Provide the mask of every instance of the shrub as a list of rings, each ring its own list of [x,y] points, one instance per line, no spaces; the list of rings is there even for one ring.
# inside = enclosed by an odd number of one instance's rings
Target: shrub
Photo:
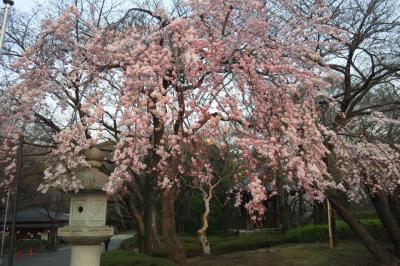
[[[29,250],[31,246],[34,252],[39,252],[47,250],[48,246],[48,242],[44,240],[32,239],[19,239],[14,243],[14,247],[13,250],[15,251],[20,250],[25,253],[27,253]],[[8,239],[6,239],[5,243],[8,243]],[[6,244],[6,249],[7,251],[8,247]]]
[[[142,266],[173,266],[176,265],[167,259],[150,257],[142,254],[134,253],[133,251],[119,250],[115,250],[102,254],[101,259],[101,266],[137,266],[135,265]]]
[[[354,218],[355,217],[357,219],[379,219],[377,215],[375,210],[358,210],[354,211],[351,211]]]
[[[138,241],[137,237],[132,237],[125,239],[122,242],[121,240],[120,246],[119,248],[123,250],[133,250],[137,248],[138,248]]]
[[[253,233],[238,237],[229,239],[231,240],[217,242],[213,245],[211,241],[211,252],[214,254],[220,254],[238,251],[259,249],[261,248],[265,248],[276,245],[283,244],[288,242],[287,235],[268,235],[261,233]]]
[[[362,219],[364,220],[360,220],[360,223],[371,233],[374,238],[381,240],[387,240],[390,238],[389,237],[385,229],[379,219]]]
[[[298,243],[305,243],[326,240],[328,235],[328,230],[327,225],[308,225],[301,227],[291,230],[287,233],[289,241],[291,242]]]
[[[294,229],[290,230],[287,234],[290,242],[299,243],[306,243],[311,242],[324,241],[328,240],[328,227],[327,223],[322,225],[308,225]],[[381,240],[387,240],[388,238],[387,234],[381,222],[377,219],[365,219],[360,221],[361,225],[375,238]],[[345,222],[338,220],[336,224],[336,231],[338,239],[352,239],[357,238],[353,231]]]

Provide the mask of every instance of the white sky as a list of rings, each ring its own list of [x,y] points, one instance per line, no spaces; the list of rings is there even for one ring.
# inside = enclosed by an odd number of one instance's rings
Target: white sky
[[[14,0],[14,4],[13,8],[21,9],[22,10],[26,10],[26,11],[30,9],[33,5],[34,7],[35,1],[33,0]]]

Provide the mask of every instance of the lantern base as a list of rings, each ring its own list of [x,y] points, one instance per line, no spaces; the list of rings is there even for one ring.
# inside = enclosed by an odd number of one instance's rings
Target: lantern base
[[[113,234],[114,228],[107,226],[67,226],[58,229],[58,236],[63,240],[72,244],[70,266],[100,266],[101,248],[100,242],[108,241]]]
[[[98,244],[94,245],[72,245],[71,252],[71,257],[70,266],[99,266],[100,264],[101,250],[101,246],[99,242]]]

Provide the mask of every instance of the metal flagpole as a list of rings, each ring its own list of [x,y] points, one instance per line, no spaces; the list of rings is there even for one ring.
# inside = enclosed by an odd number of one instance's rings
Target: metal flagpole
[[[6,31],[9,14],[9,11],[10,7],[15,3],[11,0],[3,0],[4,6],[2,23],[0,37],[0,55],[2,54],[2,50],[3,48]],[[3,264],[3,250],[4,246],[5,232],[7,220],[9,203],[10,195],[10,190],[8,190],[7,194],[6,207],[4,221],[3,227],[3,231],[1,245],[0,260],[0,264]]]
[[[22,162],[22,158],[23,146],[24,138],[22,134],[19,134],[18,154],[17,155],[17,164],[15,180],[15,190],[13,199],[12,220],[11,231],[9,236],[10,242],[9,247],[8,262],[8,266],[12,266],[13,264],[13,251],[14,241],[16,237],[15,231],[16,227],[16,223],[17,205],[18,198],[19,182],[21,174]]]

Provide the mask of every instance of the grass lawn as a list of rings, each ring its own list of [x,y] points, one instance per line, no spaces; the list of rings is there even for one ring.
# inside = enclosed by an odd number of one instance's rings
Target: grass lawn
[[[233,266],[288,266],[295,265],[314,266],[326,266],[330,265],[335,266],[373,266],[378,265],[369,254],[363,245],[355,241],[341,241],[338,247],[333,250],[330,250],[327,243],[287,244],[273,247],[250,251],[245,251],[215,256],[203,257],[198,257],[189,259],[189,265],[208,266],[222,266],[226,265]]]
[[[208,237],[211,247],[211,254],[217,255],[241,251],[273,247],[285,244],[300,244],[320,242],[321,243],[328,243],[328,229],[327,225],[308,225],[291,230],[286,234],[260,232],[250,233],[251,234],[230,237],[212,236]],[[194,257],[202,254],[202,249],[198,237],[194,236],[180,236],[187,257]],[[383,227],[377,219],[365,219],[360,221],[369,232],[377,239],[384,242],[388,239]],[[337,221],[337,235],[340,242],[355,239],[356,237],[353,231],[342,221]],[[129,238],[121,243],[121,249],[131,250],[137,247],[137,239],[133,238]],[[155,256],[162,257],[167,257],[167,250],[161,240],[161,246],[155,251]]]
[[[288,243],[288,237],[283,235],[267,235],[264,233],[251,233],[253,234],[243,235],[239,237],[228,237],[212,236],[208,237],[211,247],[211,251],[214,255],[234,252],[238,251],[259,249],[281,244]],[[202,248],[198,238],[194,236],[180,236],[187,257],[191,257],[198,256],[203,254]],[[126,250],[131,250],[137,247],[137,240],[134,238],[130,238],[121,242],[121,249]],[[161,241],[160,246],[156,251],[154,255],[158,257],[168,257],[166,246]]]
[[[263,266],[267,265],[287,266],[292,265],[323,266],[327,265],[338,266],[372,266],[377,265],[374,260],[364,246],[357,241],[354,233],[343,221],[337,221],[337,233],[339,246],[333,250],[328,249],[328,230],[327,225],[308,225],[296,228],[291,230],[285,234],[266,232],[257,232],[244,235],[230,237],[212,236],[208,237],[211,245],[211,252],[212,256],[203,257],[200,243],[196,236],[180,236],[188,259],[189,265],[210,266]],[[367,230],[377,239],[383,243],[387,242],[388,238],[382,225],[377,219],[364,219],[360,221]],[[132,252],[137,245],[137,239],[131,238],[121,242],[121,249]],[[167,250],[162,240],[160,246],[155,252],[154,256],[167,258]],[[107,266],[115,265],[122,266],[126,264],[103,264]],[[142,265],[140,264],[127,264],[130,265]],[[113,261],[117,263],[118,259]]]
[[[134,253],[133,251],[119,250],[115,250],[102,254],[101,259],[101,266],[174,266],[175,264],[168,260],[163,258],[155,258],[147,256],[143,254]]]

